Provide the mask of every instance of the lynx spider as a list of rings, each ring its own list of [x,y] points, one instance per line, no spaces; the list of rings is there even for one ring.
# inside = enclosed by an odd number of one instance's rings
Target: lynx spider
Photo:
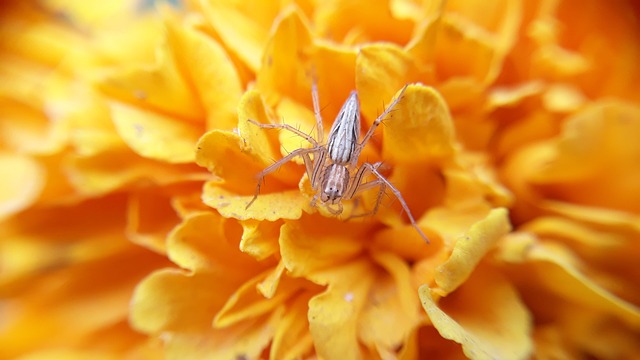
[[[330,130],[327,143],[323,142],[324,131],[322,119],[320,114],[318,90],[315,81],[312,86],[312,97],[316,122],[317,139],[288,124],[262,124],[250,119],[251,123],[264,129],[285,129],[307,140],[313,147],[296,149],[259,173],[255,194],[246,207],[248,209],[258,197],[264,177],[299,155],[303,159],[312,188],[316,193],[310,202],[315,208],[318,198],[330,213],[340,215],[344,209],[341,200],[348,200],[368,189],[379,187],[379,191],[373,211],[351,217],[372,215],[377,212],[385,190],[389,188],[407,214],[411,224],[425,241],[429,243],[428,239],[418,226],[399,190],[392,185],[378,170],[382,162],[372,164],[365,162],[358,169],[357,164],[362,150],[380,124],[402,98],[407,85],[403,87],[398,96],[373,123],[361,141],[358,142],[361,128],[360,117],[360,107],[357,91],[353,90],[343,105]],[[374,175],[377,179],[362,183],[368,174]],[[329,205],[338,205],[336,209]]]

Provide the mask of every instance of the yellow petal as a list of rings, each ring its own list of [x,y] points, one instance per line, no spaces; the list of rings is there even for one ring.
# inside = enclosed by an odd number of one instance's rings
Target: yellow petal
[[[299,219],[302,215],[303,209],[310,212],[309,199],[302,194],[299,189],[259,195],[256,201],[247,209],[246,207],[253,198],[253,195],[249,196],[238,196],[237,194],[224,190],[214,183],[211,182],[206,184],[203,190],[203,202],[207,205],[217,210],[223,217],[232,218],[240,220],[250,220],[248,219],[275,221],[281,219]]]
[[[152,160],[139,157],[126,148],[90,156],[69,156],[64,166],[65,174],[78,192],[85,194],[101,194],[122,188],[133,187],[136,181],[144,180],[157,184],[172,184],[185,181],[204,181],[208,175],[193,165],[174,165],[170,167]]]
[[[177,60],[171,52],[170,45],[166,43],[159,47],[157,54],[156,65],[114,71],[99,81],[98,86],[102,92],[112,98],[146,110],[165,114],[182,119],[188,119],[192,122],[197,122],[204,117],[204,110],[202,104],[198,101],[198,97],[193,94],[187,81],[181,74]]]
[[[29,157],[15,154],[0,153],[0,169],[4,169],[1,177],[0,190],[0,219],[16,213],[32,205],[37,199],[44,187],[46,178],[46,174],[43,168],[36,161]]]
[[[169,258],[183,268],[197,272],[213,273],[228,280],[232,280],[239,284],[247,280],[263,270],[268,263],[258,264],[252,257],[239,251],[236,246],[232,245],[229,238],[239,234],[231,235],[230,231],[240,231],[236,224],[226,220],[213,212],[203,211],[193,213],[187,216],[182,223],[175,227],[167,236],[167,248]],[[218,241],[211,241],[211,239],[218,239]]]
[[[431,290],[440,295],[445,295],[452,292],[467,280],[472,273],[479,262],[500,238],[511,230],[511,227],[506,209],[501,208],[492,210],[486,218],[473,225],[465,235],[457,239],[450,257],[447,261],[438,267],[434,280],[439,287]]]
[[[276,20],[273,33],[265,49],[263,57],[263,65],[257,75],[257,86],[265,96],[268,103],[274,103],[283,94],[289,94],[298,100],[302,100],[306,103],[310,98],[309,86],[300,87],[300,84],[309,84],[310,80],[308,72],[309,68],[308,64],[313,47],[308,25],[299,10],[294,7],[288,7]]]
[[[159,334],[165,331],[202,331],[211,328],[211,322],[217,310],[221,308],[233,289],[234,284],[227,281],[223,278],[213,276],[209,274],[199,274],[187,275],[182,271],[174,269],[163,269],[153,273],[140,282],[136,288],[131,301],[131,308],[129,316],[132,326],[139,331],[154,334]]]
[[[195,160],[196,143],[201,132],[198,128],[191,124],[157,113],[147,111],[124,104],[113,103],[111,107],[113,120],[118,132],[123,139],[135,152],[144,157],[171,163],[187,163]]]
[[[208,331],[194,332],[180,332],[163,334],[164,346],[164,357],[171,359],[197,360],[204,359],[257,359],[272,340],[278,319],[283,315],[276,310],[273,314],[218,330],[214,329]]]
[[[269,355],[271,359],[294,359],[301,358],[313,350],[313,340],[309,331],[309,326],[307,318],[308,306],[309,301],[312,296],[312,292],[306,292],[299,295],[288,303],[287,310],[279,322],[274,336]]]
[[[437,0],[422,5],[422,13],[417,24],[417,28],[414,32],[413,37],[406,46],[407,51],[421,67],[428,66],[432,63],[437,39],[440,22],[446,1],[442,0]]]
[[[186,26],[181,26],[174,21],[168,20],[166,24],[168,39],[174,55],[188,73],[189,78],[196,90],[206,112],[207,120],[207,128],[212,129],[232,130],[237,122],[236,107],[242,91],[242,85],[235,67],[225,50],[214,40]]]
[[[0,137],[4,147],[16,150],[18,152],[42,155],[49,155],[58,153],[65,145],[70,135],[68,117],[57,113],[55,100],[51,99],[54,94],[44,94],[46,103],[32,107],[17,101],[0,98],[0,105],[3,109],[2,118],[0,122]],[[13,93],[7,95],[15,97]]]
[[[292,276],[305,276],[321,269],[334,267],[358,255],[363,249],[364,244],[358,236],[357,227],[340,224],[334,219],[317,216],[308,216],[297,222],[285,222],[280,234],[280,251],[284,264]]]
[[[454,150],[454,130],[452,120],[444,100],[434,89],[420,85],[410,85],[406,90],[401,100],[395,108],[390,117],[385,123],[385,138],[382,158],[397,162],[420,162],[432,158],[439,158],[451,156]]]
[[[436,74],[439,79],[470,78],[481,84],[487,84],[493,81],[499,69],[496,64],[499,58],[497,52],[495,40],[484,31],[454,14],[447,14],[441,19],[436,46],[435,60],[436,64]]]
[[[316,123],[315,117],[312,109],[293,101],[289,98],[285,98],[279,103],[277,111],[281,118],[280,123],[289,125],[295,128],[317,140]],[[302,137],[285,130],[279,130],[279,136],[280,148],[282,156],[286,156],[291,151],[301,148],[311,148],[313,144]],[[303,161],[299,156],[292,160],[299,164],[303,164]]]
[[[442,337],[449,339],[461,344],[465,355],[472,359],[527,359],[532,355],[533,347],[530,333],[532,325],[528,311],[520,300],[516,291],[504,277],[498,273],[487,270],[475,271],[470,279],[455,292],[444,298],[436,305],[431,290],[426,284],[420,288],[419,293],[423,308],[427,313],[431,321]]]
[[[392,351],[403,345],[405,340],[421,320],[417,315],[419,310],[418,300],[415,296],[415,290],[410,281],[409,268],[404,261],[390,253],[376,252],[371,255],[375,262],[382,266],[387,273],[378,275],[372,285],[369,294],[369,299],[363,308],[359,320],[358,334],[362,342],[372,349]]]
[[[251,255],[259,261],[263,260],[275,254],[279,249],[278,240],[280,229],[283,223],[279,222],[248,220],[240,222],[243,228],[242,238],[239,246],[241,251]]]
[[[362,113],[366,122],[371,125],[384,110],[383,105],[389,105],[390,101],[397,91],[410,81],[419,80],[424,81],[423,77],[416,68],[410,55],[401,48],[393,44],[382,43],[366,45],[361,48],[356,59],[356,85],[359,92]],[[393,116],[389,116],[388,121],[394,121]]]
[[[253,90],[249,90],[242,95],[238,105],[238,132],[244,142],[240,144],[241,148],[262,161],[262,166],[268,166],[271,160],[275,158],[277,153],[277,143],[273,140],[276,136],[269,136],[269,130],[263,129],[249,122],[248,119],[263,124],[268,124],[273,122],[264,102],[259,92]]]
[[[302,279],[295,279],[285,276],[281,276],[283,267],[279,269],[276,267],[260,274],[245,283],[230,296],[225,304],[222,308],[216,315],[213,321],[213,326],[217,328],[224,328],[228,326],[236,324],[245,320],[249,320],[271,312],[304,286],[306,280]],[[265,292],[273,290],[272,297],[266,297],[260,292],[261,284]],[[265,284],[270,281],[272,282],[273,289],[264,289]],[[266,279],[269,277],[278,277],[278,284],[273,284],[274,279]]]
[[[325,37],[337,42],[365,42],[384,41],[398,43],[406,43],[411,34],[413,21],[394,17],[389,2],[370,2],[363,0],[347,2],[332,2],[322,3],[317,6],[315,17],[315,25],[320,36]],[[358,14],[358,21],[354,23],[353,14]]]
[[[471,226],[485,218],[489,213],[492,207],[486,200],[487,194],[481,182],[471,172],[458,169],[447,169],[443,171],[445,177],[446,183],[444,198],[442,202],[444,205],[430,209],[421,223],[437,232],[446,244],[453,244],[457,238],[466,233]]]
[[[245,121],[239,125],[242,137],[234,132],[213,130],[203,135],[198,142],[197,146],[196,159],[197,164],[206,168],[217,177],[224,180],[225,187],[239,191],[254,190],[257,184],[257,177],[259,172],[276,161],[275,155],[270,157],[273,151],[266,136],[265,130]],[[290,189],[297,185],[304,170],[304,166],[299,166],[292,163],[285,163],[279,170],[272,173],[267,176],[261,190],[261,194],[270,193],[272,184],[278,191],[288,188],[280,183],[284,182]]]
[[[358,341],[358,315],[365,304],[372,281],[374,268],[367,260],[363,259],[340,266],[334,266],[326,270],[315,274],[313,280],[319,283],[329,284],[328,289],[323,293],[312,298],[309,302],[308,318],[309,322],[309,329],[313,337],[316,353],[320,357],[330,359],[336,358],[357,359],[363,358]]]
[[[178,218],[170,203],[168,198],[152,192],[140,192],[140,193],[132,195],[129,201],[127,212],[127,224],[126,231],[128,238],[138,245],[144,246],[154,251],[161,253],[165,253],[165,241],[167,233],[179,222]]]
[[[314,51],[313,62],[313,69],[315,69],[318,84],[320,108],[320,112],[323,118],[325,126],[325,131],[327,131],[333,123],[341,107],[351,91],[358,88],[356,75],[358,66],[354,67],[358,54],[358,50],[354,48],[342,46],[331,42],[316,42]],[[301,100],[310,100],[310,95]],[[311,94],[310,90],[305,94]],[[311,102],[308,102],[311,109]]]

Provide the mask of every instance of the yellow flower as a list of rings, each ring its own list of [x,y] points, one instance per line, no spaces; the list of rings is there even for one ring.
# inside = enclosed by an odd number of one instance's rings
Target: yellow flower
[[[5,320],[0,335],[0,357],[59,358],[299,359],[538,358],[630,358],[640,352],[640,273],[635,263],[640,253],[640,147],[634,137],[640,132],[640,94],[635,90],[640,79],[640,24],[631,2],[511,1],[331,1],[317,2],[201,0],[180,3],[114,2],[99,6],[75,1],[15,2],[0,17],[0,73],[5,79],[0,88],[2,139],[0,161],[3,171],[0,202],[2,257],[0,283]],[[361,154],[361,162],[385,162],[384,174],[399,189],[431,244],[426,245],[397,204],[386,200],[377,215],[344,222],[356,208],[372,209],[377,191],[366,191],[358,201],[345,201],[345,216],[337,217],[309,203],[314,195],[301,160],[293,160],[268,176],[254,205],[245,208],[254,195],[257,173],[293,150],[311,145],[285,131],[261,129],[248,121],[291,124],[306,133],[315,133],[311,88],[316,77],[324,126],[328,129],[350,91],[358,90],[365,130],[406,83],[405,95]]]

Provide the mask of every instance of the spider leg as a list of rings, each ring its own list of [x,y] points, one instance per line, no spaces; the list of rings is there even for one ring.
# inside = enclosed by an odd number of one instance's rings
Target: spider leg
[[[338,208],[336,209],[333,208],[329,205],[325,205],[325,208],[334,215],[340,215],[343,211],[343,207],[342,203],[338,202],[337,204]]]
[[[428,243],[430,243],[428,238],[418,226],[406,202],[402,196],[400,191],[391,184],[383,175],[378,172],[378,168],[383,164],[379,163],[373,164],[368,163],[364,163],[354,177],[354,180],[350,186],[348,198],[352,198],[356,194],[376,186],[380,187],[376,204],[373,213],[377,212],[383,194],[387,187],[388,187],[399,202],[406,213],[412,225],[423,239]],[[378,179],[365,183],[360,183],[366,174],[372,174]]]
[[[320,114],[319,96],[318,94],[317,81],[314,75],[312,83],[312,97],[314,112],[316,123],[317,139],[318,143],[322,143],[324,134],[322,118]]]
[[[257,126],[264,129],[283,129],[291,132],[305,139],[315,147],[319,147],[319,142],[310,135],[288,124],[263,124],[249,118],[248,121]]]
[[[254,196],[244,209],[248,209],[258,197],[262,183],[266,175],[270,174],[280,168],[281,166],[290,161],[296,156],[301,156],[305,163],[306,170],[309,176],[312,177],[312,174],[315,172],[313,164],[309,156],[309,154],[320,152],[321,154],[325,150],[321,147],[313,147],[315,148],[302,149],[298,149],[293,151],[271,165],[266,168],[258,174],[258,181],[255,192]]]
[[[356,149],[356,153],[354,159],[358,158],[360,153],[366,144],[370,139],[373,135],[378,126],[379,126],[386,117],[393,109],[402,98],[405,91],[408,85],[405,85],[400,91],[398,95],[393,101],[383,112],[380,116],[378,116],[362,139],[361,143],[357,145]]]

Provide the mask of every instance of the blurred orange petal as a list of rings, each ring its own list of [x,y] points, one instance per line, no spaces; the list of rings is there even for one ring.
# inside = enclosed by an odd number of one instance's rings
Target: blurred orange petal
[[[179,24],[174,20],[166,21],[168,39],[174,56],[179,59],[181,69],[185,69],[188,75],[190,83],[195,87],[207,118],[207,129],[213,129],[232,130],[237,124],[236,105],[241,96],[242,86],[237,72],[225,49],[214,40],[208,37],[192,28]]]
[[[472,359],[494,359],[498,358],[513,359],[528,359],[533,353],[533,344],[530,337],[532,324],[528,310],[519,298],[515,289],[503,276],[496,272],[483,269],[475,271],[470,279],[448,297],[440,299],[439,303],[435,303],[431,288],[425,285],[420,288],[419,293],[423,308],[427,313],[431,321],[442,337],[449,339],[461,344],[465,355]]]
[[[0,219],[16,213],[30,206],[37,199],[44,187],[46,175],[45,170],[35,161],[29,157],[6,153],[0,153],[0,168],[5,169],[11,169],[11,171],[3,174],[0,181]]]
[[[216,0],[208,0],[202,2],[204,14],[211,25],[229,49],[237,54],[254,72],[260,69],[260,61],[272,22],[280,10],[279,4],[275,2],[262,2],[258,4],[250,4],[242,2],[232,2]]]
[[[191,124],[157,113],[146,111],[129,105],[113,103],[111,107],[113,120],[119,134],[123,139],[135,152],[144,157],[171,163],[186,163],[195,161],[195,146],[201,132]]]

